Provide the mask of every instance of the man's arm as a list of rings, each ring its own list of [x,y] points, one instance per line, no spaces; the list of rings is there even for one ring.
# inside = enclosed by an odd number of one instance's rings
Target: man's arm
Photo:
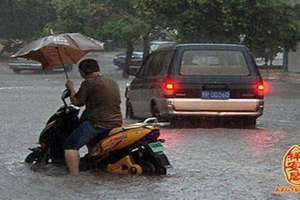
[[[67,89],[70,91],[70,100],[73,105],[78,106],[83,106],[81,102],[80,103],[80,99],[76,96],[75,86],[74,88],[74,82],[71,80],[67,80],[66,84],[65,84]]]

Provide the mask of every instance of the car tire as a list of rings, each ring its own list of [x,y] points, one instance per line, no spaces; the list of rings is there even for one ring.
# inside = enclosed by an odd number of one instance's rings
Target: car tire
[[[183,128],[185,125],[185,119],[181,117],[169,117],[168,119],[170,123],[170,127],[173,128]]]
[[[245,128],[249,128],[253,129],[251,128],[256,128],[256,125],[257,117],[244,117],[243,120],[243,127]]]
[[[17,74],[18,74],[22,71],[18,69],[17,69],[13,69],[13,72]]]
[[[130,102],[127,102],[126,105],[126,118],[129,119],[134,119],[135,118],[132,106]]]
[[[154,102],[152,102],[150,106],[151,112],[152,117],[157,117],[155,118],[160,119],[160,112],[156,103]]]
[[[142,164],[143,174],[148,175],[154,175],[156,171],[156,168],[154,164],[149,161],[146,161],[146,162]]]

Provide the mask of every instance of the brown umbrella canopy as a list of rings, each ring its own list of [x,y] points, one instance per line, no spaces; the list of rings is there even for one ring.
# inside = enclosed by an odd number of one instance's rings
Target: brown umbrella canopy
[[[103,50],[103,43],[88,37],[84,36],[79,33],[67,33],[63,34],[57,35],[52,35],[47,37],[41,38],[30,43],[22,48],[11,57],[21,57],[41,62],[44,69],[48,69],[56,65],[71,64],[75,64],[86,54],[91,51],[98,51]]]

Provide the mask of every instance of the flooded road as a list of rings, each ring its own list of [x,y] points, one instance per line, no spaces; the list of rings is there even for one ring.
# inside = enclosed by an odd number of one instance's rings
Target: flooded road
[[[147,199],[211,199],[215,200],[224,199],[266,199],[271,200],[300,199],[299,194],[278,194],[274,192],[276,186],[288,186],[284,178],[281,168],[282,157],[289,147],[300,143],[300,80],[291,78],[287,79],[268,78],[267,82],[269,86],[269,92],[266,98],[265,113],[258,121],[257,129],[222,128],[174,128],[166,127],[161,130],[161,137],[165,139],[166,153],[173,167],[166,176],[157,177],[141,176],[122,176],[103,173],[97,174],[90,172],[86,172],[75,178],[67,175],[66,169],[50,166],[40,172],[34,172],[22,161],[29,152],[26,148],[34,146],[40,132],[48,118],[62,105],[60,98],[61,93],[64,89],[64,74],[24,74],[16,75],[0,65],[0,122],[0,200],[41,199]],[[98,59],[103,68],[103,73],[112,76],[120,85],[122,94],[124,94],[126,79],[121,78],[121,71],[111,64],[112,54],[102,54]],[[71,74],[79,86],[80,80],[75,68]],[[124,98],[122,108],[124,115]]]

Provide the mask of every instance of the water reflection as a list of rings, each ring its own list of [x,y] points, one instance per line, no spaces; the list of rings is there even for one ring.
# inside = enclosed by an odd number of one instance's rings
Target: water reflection
[[[165,129],[161,130],[160,138],[165,139],[165,141],[164,145],[168,151],[170,151],[175,148],[186,143],[187,135],[189,133],[188,129],[183,129],[179,130],[173,129]]]
[[[270,151],[274,150],[274,148],[280,140],[282,137],[282,133],[278,131],[273,131],[266,129],[258,129],[254,130],[250,130],[245,134],[241,134],[241,139],[245,142],[246,142],[248,149],[251,153],[260,158],[264,157],[266,154],[270,153]]]

